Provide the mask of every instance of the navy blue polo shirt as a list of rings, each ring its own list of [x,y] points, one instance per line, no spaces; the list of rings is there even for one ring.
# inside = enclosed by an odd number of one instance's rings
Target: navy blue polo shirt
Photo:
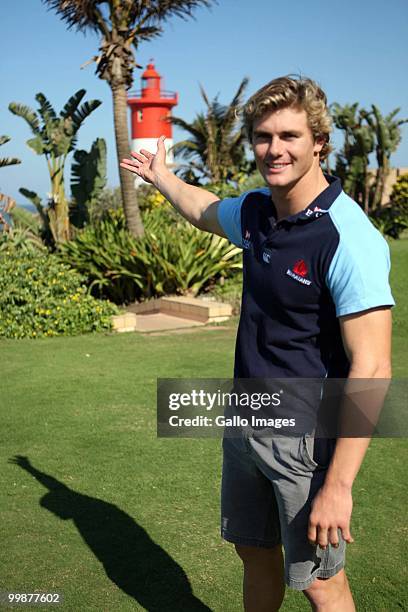
[[[241,314],[237,337],[234,375],[238,378],[260,377],[265,378],[300,377],[306,378],[347,377],[349,364],[343,348],[338,317],[380,306],[394,306],[388,280],[390,265],[388,245],[357,204],[342,191],[340,180],[331,176],[325,176],[330,185],[300,213],[278,220],[268,187],[250,191],[236,198],[230,198],[220,202],[218,210],[219,222],[228,238],[243,249],[243,289]]]

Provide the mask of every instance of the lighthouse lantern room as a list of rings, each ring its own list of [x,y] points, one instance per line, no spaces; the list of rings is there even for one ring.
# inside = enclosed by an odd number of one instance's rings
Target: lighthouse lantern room
[[[171,110],[178,102],[178,93],[161,90],[161,83],[162,77],[156,72],[152,59],[142,75],[141,84],[141,90],[130,92],[127,102],[131,109],[132,150],[138,151],[143,148],[155,153],[157,149],[157,139],[162,135],[166,136],[165,144],[166,150],[166,163],[173,164],[173,155],[170,149],[173,145],[172,136],[172,125],[169,119],[171,115]],[[136,177],[136,184],[144,183],[141,178]]]

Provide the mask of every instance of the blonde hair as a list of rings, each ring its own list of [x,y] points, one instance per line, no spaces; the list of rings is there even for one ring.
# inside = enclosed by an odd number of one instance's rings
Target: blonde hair
[[[332,122],[327,104],[326,95],[316,82],[308,78],[295,75],[288,75],[274,79],[257,91],[247,102],[243,108],[244,125],[250,142],[252,142],[252,136],[253,124],[255,120],[267,113],[289,107],[299,108],[306,111],[309,126],[316,142],[317,138],[324,138],[325,142],[320,153],[320,160],[325,160],[332,149],[330,142],[330,133],[332,129]]]

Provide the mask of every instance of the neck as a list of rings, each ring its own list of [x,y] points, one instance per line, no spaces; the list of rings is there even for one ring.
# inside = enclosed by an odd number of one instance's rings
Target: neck
[[[291,185],[283,187],[271,187],[270,190],[272,199],[277,213],[278,220],[298,213],[305,209],[329,184],[320,167],[313,168],[299,180],[295,183]]]

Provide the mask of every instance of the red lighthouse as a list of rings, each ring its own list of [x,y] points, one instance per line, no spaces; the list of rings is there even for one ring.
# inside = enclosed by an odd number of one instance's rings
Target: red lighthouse
[[[131,109],[132,149],[138,151],[143,148],[155,153],[157,149],[157,139],[162,135],[166,136],[165,146],[167,154],[166,161],[171,164],[173,160],[173,155],[169,149],[173,146],[172,135],[172,124],[167,120],[171,115],[171,110],[178,102],[178,93],[161,90],[161,82],[162,78],[155,69],[154,65],[151,61],[142,75],[141,84],[141,90],[130,92],[127,102]],[[141,179],[136,179],[136,182],[141,182]]]

